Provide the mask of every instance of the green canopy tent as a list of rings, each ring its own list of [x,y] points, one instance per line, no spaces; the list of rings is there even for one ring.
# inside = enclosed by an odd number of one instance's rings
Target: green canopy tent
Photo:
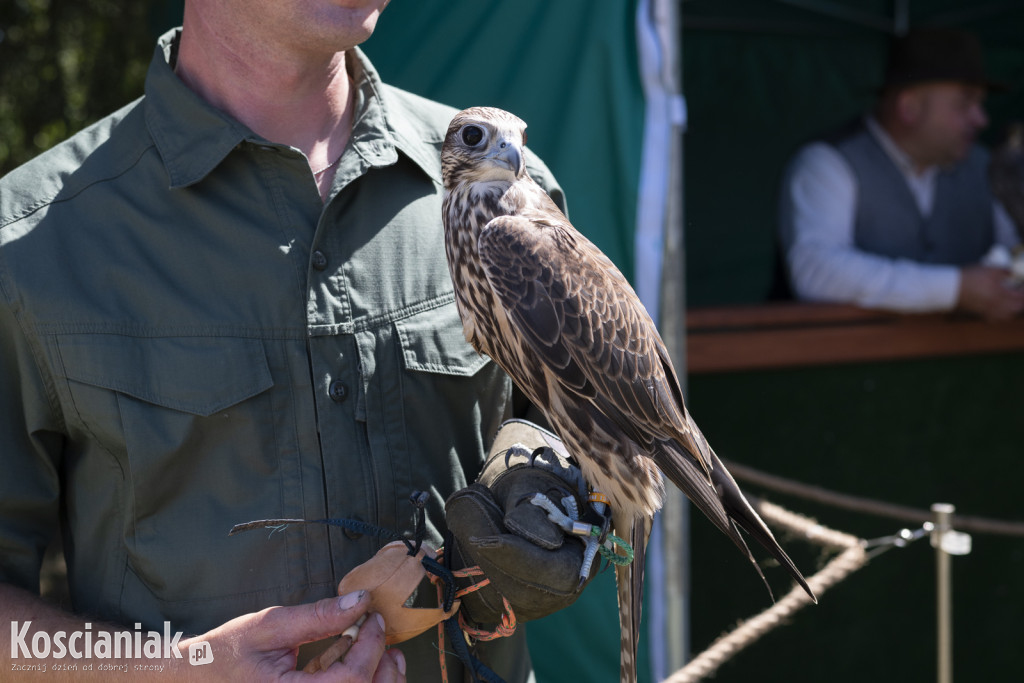
[[[482,105],[501,107],[527,121],[530,145],[549,165],[567,193],[570,218],[631,278],[638,271],[647,275],[648,296],[656,295],[659,281],[656,269],[635,267],[638,182],[644,145],[644,98],[636,36],[638,3],[581,0],[496,2],[443,1],[393,2],[372,38],[364,46],[386,82],[460,108]],[[532,656],[541,681],[581,680],[610,682],[618,679],[618,624],[613,571],[600,576],[573,608],[528,626]],[[649,680],[647,657],[641,657],[642,678]],[[660,244],[660,229],[654,229],[653,241]],[[648,175],[663,178],[666,174],[648,171]]]
[[[775,202],[783,166],[798,145],[847,121],[868,107],[877,88],[890,36],[923,25],[957,26],[980,34],[992,76],[1011,85],[1011,90],[988,99],[992,125],[984,138],[990,143],[1006,121],[1024,116],[1024,3],[994,0],[687,0],[662,3],[571,0],[553,3],[528,0],[517,2],[394,3],[367,49],[388,81],[457,106],[490,104],[510,109],[529,121],[531,146],[547,160],[567,191],[571,217],[630,277],[652,312],[664,311],[658,325],[678,355],[682,348],[684,302],[700,306],[766,301],[777,278]],[[611,681],[616,679],[615,618],[610,577],[605,577],[572,609],[529,627],[540,679]],[[648,568],[647,626],[641,643],[654,666],[642,672],[646,679],[662,677],[685,656],[688,638],[686,544],[670,543],[669,561],[655,554]],[[685,163],[675,158],[669,168],[645,165],[646,127],[661,125],[662,162],[678,149],[671,134],[686,124]],[[762,650],[753,668],[762,672],[800,666],[796,661],[765,661],[772,655]],[[681,54],[682,78],[672,71],[674,57]],[[685,203],[685,266],[680,236]],[[750,614],[764,606],[765,599],[750,603]],[[673,90],[682,81],[686,104]],[[693,405],[698,421],[703,413],[699,401]],[[693,614],[695,622],[709,615]]]

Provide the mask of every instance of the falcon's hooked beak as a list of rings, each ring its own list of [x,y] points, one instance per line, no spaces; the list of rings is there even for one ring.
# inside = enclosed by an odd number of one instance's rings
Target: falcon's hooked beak
[[[517,179],[521,177],[525,169],[524,158],[517,144],[504,136],[499,136],[488,153],[485,158],[499,165],[505,166],[514,174]]]

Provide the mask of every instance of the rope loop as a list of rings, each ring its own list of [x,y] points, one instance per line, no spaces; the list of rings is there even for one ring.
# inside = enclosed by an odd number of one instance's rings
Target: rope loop
[[[599,546],[599,551],[604,558],[613,565],[620,566],[624,566],[632,563],[634,556],[634,551],[631,545],[616,535],[609,533],[606,536],[606,542]],[[596,526],[592,526],[590,536],[598,537],[602,534],[602,530]],[[620,555],[615,548],[621,549],[624,554]]]

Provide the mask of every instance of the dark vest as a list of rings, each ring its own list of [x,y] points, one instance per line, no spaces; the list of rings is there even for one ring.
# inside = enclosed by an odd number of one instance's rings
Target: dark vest
[[[960,265],[978,262],[994,242],[993,203],[987,180],[988,153],[975,145],[966,160],[950,168],[941,170],[937,177],[933,210],[927,218],[922,215],[903,175],[862,120],[826,140],[846,159],[855,175],[858,187],[854,228],[854,243],[861,250],[886,256],[936,264]]]

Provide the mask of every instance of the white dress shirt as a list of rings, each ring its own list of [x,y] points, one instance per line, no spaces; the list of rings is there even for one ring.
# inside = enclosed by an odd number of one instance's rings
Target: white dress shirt
[[[798,152],[786,173],[780,205],[780,234],[795,296],[805,300],[841,302],[905,312],[945,311],[955,307],[960,283],[960,272],[957,266],[928,264],[870,253],[857,248],[854,243],[854,222],[858,188],[854,173],[839,151],[826,143],[816,142],[806,146]],[[908,157],[892,140],[873,117],[867,117],[866,125],[903,175],[923,215],[929,216],[933,207],[938,167],[931,167],[918,174]],[[1019,243],[1012,220],[1000,204],[995,202],[993,208],[996,243],[1011,247]]]

